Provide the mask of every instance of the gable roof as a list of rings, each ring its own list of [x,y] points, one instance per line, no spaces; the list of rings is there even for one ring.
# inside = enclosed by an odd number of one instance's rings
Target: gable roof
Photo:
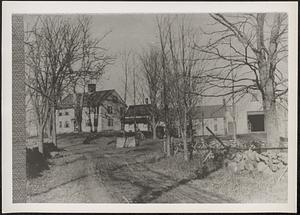
[[[134,117],[134,113],[135,115],[135,116],[139,117],[143,117],[150,116],[151,105],[149,104],[141,104],[139,105],[130,105],[126,112],[125,117]]]
[[[203,114],[205,119],[210,118],[222,118],[224,117],[226,113],[226,109],[228,110],[232,107],[228,106],[227,105],[225,109],[225,106],[223,105],[208,105],[206,106],[196,106],[193,110],[193,114],[194,118],[202,118],[202,114]]]
[[[110,100],[110,96],[115,95],[119,103],[122,103],[126,105],[124,101],[123,100],[113,88],[112,90],[108,90],[96,91],[95,92],[91,94],[87,93],[81,94],[83,93],[78,93],[77,95],[79,100],[83,94],[83,106],[86,107],[90,105],[96,105],[101,103],[106,100]],[[65,109],[72,108],[74,107],[73,94],[69,94],[62,100],[58,107],[58,109]]]

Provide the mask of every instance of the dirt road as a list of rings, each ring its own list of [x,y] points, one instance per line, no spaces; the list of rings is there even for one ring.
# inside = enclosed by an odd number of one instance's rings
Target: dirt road
[[[158,151],[159,147],[152,145],[157,143],[149,142],[135,148],[130,148],[116,149],[110,138],[103,138],[87,145],[83,145],[81,140],[66,141],[73,144],[63,144],[61,145],[70,156],[78,156],[70,161],[59,166],[55,163],[49,171],[44,173],[42,177],[35,179],[38,181],[43,181],[48,184],[45,189],[32,189],[34,182],[32,182],[28,202],[79,202],[84,203],[93,202],[98,203],[102,202],[109,203],[210,203],[228,203],[237,201],[204,190],[191,184],[192,178],[185,178],[178,180],[153,168],[152,164],[162,159],[162,154]],[[56,180],[52,178],[56,176]]]

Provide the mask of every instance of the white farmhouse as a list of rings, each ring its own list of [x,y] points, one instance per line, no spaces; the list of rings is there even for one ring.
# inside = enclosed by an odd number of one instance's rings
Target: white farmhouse
[[[96,88],[94,84],[89,84],[88,89],[88,93],[83,94],[76,94],[80,101],[82,95],[83,97],[83,103],[82,116],[81,127],[83,132],[99,131],[112,130],[121,130],[121,125],[122,117],[125,112],[126,104],[120,96],[115,90],[109,90],[95,91]],[[56,124],[57,128],[57,133],[67,133],[76,132],[78,129],[78,123],[76,120],[74,108],[75,107],[74,103],[75,99],[73,94],[68,94],[62,101],[57,110]]]

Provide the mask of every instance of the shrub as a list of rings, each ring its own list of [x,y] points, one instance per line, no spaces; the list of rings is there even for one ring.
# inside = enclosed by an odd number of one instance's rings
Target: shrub
[[[37,147],[32,149],[26,149],[26,173],[28,178],[32,178],[40,176],[40,173],[44,170],[49,169],[49,166],[47,160],[44,155],[39,152]]]
[[[42,171],[45,170],[49,169],[49,162],[46,160],[51,157],[50,152],[56,151],[60,151],[59,150],[53,143],[44,143],[44,155],[38,151],[38,148],[36,147],[32,149],[26,149],[26,173],[28,178],[32,178],[40,176]]]

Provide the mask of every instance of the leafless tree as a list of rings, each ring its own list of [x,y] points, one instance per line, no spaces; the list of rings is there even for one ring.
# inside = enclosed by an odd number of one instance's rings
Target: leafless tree
[[[80,26],[80,48],[79,52],[81,57],[79,61],[79,69],[74,68],[70,77],[71,81],[70,87],[72,91],[73,95],[74,110],[75,114],[76,123],[78,127],[78,131],[81,132],[82,130],[81,126],[82,124],[83,101],[86,91],[87,84],[92,80],[97,81],[101,78],[104,73],[107,66],[113,63],[114,58],[108,54],[106,49],[101,46],[101,43],[106,37],[110,32],[105,33],[101,38],[94,38],[91,33],[91,18],[86,16],[82,16],[78,18],[78,23]],[[82,93],[78,93],[79,90]]]
[[[203,32],[210,38],[207,45],[196,45],[196,49],[206,54],[206,61],[210,61],[210,67],[208,67],[206,76],[210,78],[209,84],[209,88],[219,88],[221,92],[214,93],[214,95],[202,95],[205,96],[221,96],[234,95],[231,89],[233,82],[235,86],[234,93],[237,101],[246,94],[259,91],[261,95],[263,107],[265,114],[265,124],[267,135],[267,143],[271,146],[277,146],[279,142],[278,126],[276,110],[276,101],[285,96],[288,91],[287,84],[287,72],[281,69],[286,68],[287,50],[287,14],[278,13],[272,14],[259,13],[257,14],[242,14],[236,15],[210,14],[210,16],[215,22],[213,25],[219,26],[209,32]],[[235,78],[230,77],[232,72],[235,72]],[[228,46],[233,54],[230,57]]]
[[[33,90],[42,97],[48,103],[51,108],[52,132],[52,140],[55,145],[57,145],[56,136],[56,109],[63,92],[64,92],[73,80],[71,77],[74,76],[72,66],[74,65],[82,58],[81,49],[81,25],[69,19],[65,19],[60,16],[38,16],[36,22],[32,27],[30,31],[26,32],[25,47],[26,54],[25,57],[27,72],[28,74],[25,83],[27,87]]]
[[[136,108],[135,110],[136,102],[136,92],[137,88],[136,81],[136,75],[137,77],[136,72],[135,64],[134,55],[133,57],[133,63],[132,61],[133,65],[131,68],[132,75],[132,79],[133,95],[133,101],[134,109],[133,107],[134,121],[134,132],[137,132],[136,115]]]
[[[205,82],[197,77],[201,75],[203,70],[203,65],[198,52],[193,48],[196,41],[197,32],[191,24],[189,19],[184,16],[179,15],[177,16],[168,16],[163,19],[163,24],[159,25],[160,29],[164,29],[159,32],[164,32],[161,37],[162,51],[164,58],[165,70],[168,74],[168,81],[169,105],[173,111],[176,111],[176,118],[179,123],[179,126],[184,148],[184,157],[186,161],[192,158],[192,150],[191,145],[194,141],[193,136],[193,109],[199,102],[201,98],[200,94]],[[187,136],[191,137],[189,142]],[[198,94],[194,94],[194,92],[198,92]]]
[[[49,101],[45,96],[41,96],[41,95],[31,88],[27,88],[26,91],[26,95],[30,96],[28,101],[30,101],[28,105],[32,106],[33,109],[36,117],[35,117],[37,124],[38,135],[39,139],[38,144],[38,148],[39,152],[43,153],[44,151],[43,145],[44,139],[44,131],[47,123],[50,119],[49,118],[50,108]],[[27,72],[26,77],[27,81],[32,80],[36,77],[29,77]]]
[[[164,150],[167,155],[167,156],[171,156],[172,152],[171,151],[170,129],[171,131],[170,115],[169,108],[170,104],[169,97],[169,92],[170,92],[168,87],[170,82],[170,78],[168,78],[170,74],[169,65],[166,47],[167,46],[168,32],[166,27],[169,23],[170,22],[169,17],[157,17],[156,20],[158,29],[159,41],[161,57],[162,77],[162,105],[164,110],[163,113],[164,111],[165,135],[166,139],[164,142]]]
[[[121,61],[122,69],[124,73],[124,96],[123,98],[126,105],[128,93],[128,82],[129,66],[129,62],[131,51],[125,50],[121,53]],[[122,130],[126,129],[125,128],[125,109],[121,118],[122,116]]]
[[[160,56],[161,56],[160,52],[157,48],[151,47],[150,46],[150,50],[146,52],[142,55],[141,54],[140,59],[142,66],[142,71],[146,81],[147,89],[149,96],[151,109],[150,107],[151,121],[151,125],[152,129],[153,139],[157,139],[156,129],[158,125],[160,117],[161,117],[160,110],[160,97],[162,90],[162,82],[161,84],[162,76],[162,72],[161,61]]]

